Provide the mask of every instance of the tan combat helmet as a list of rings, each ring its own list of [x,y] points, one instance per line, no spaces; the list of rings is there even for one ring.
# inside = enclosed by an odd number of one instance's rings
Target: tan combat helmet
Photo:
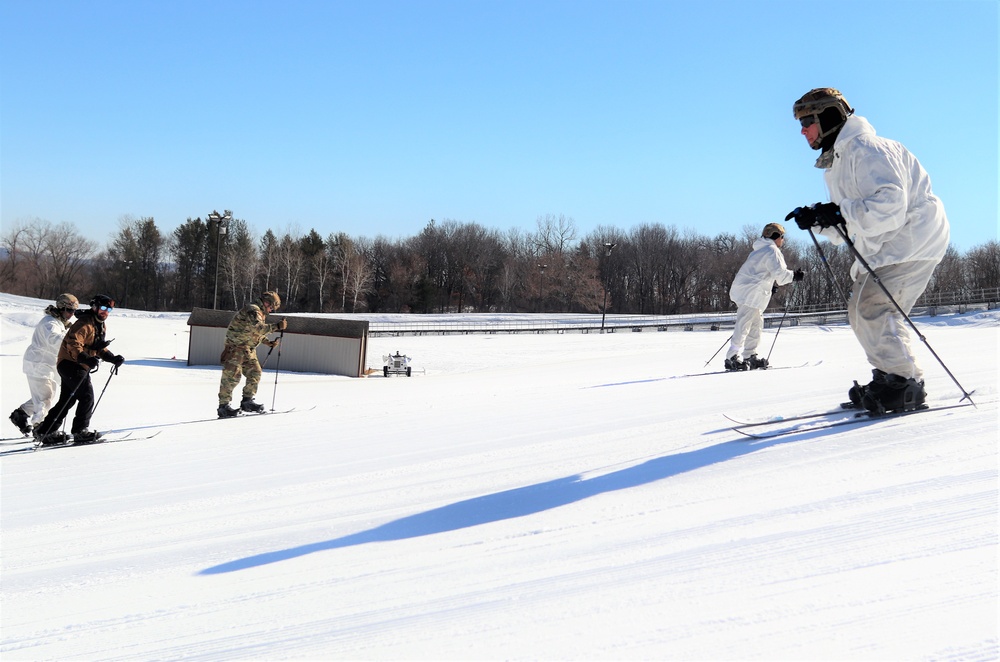
[[[58,296],[55,301],[55,307],[58,309],[72,310],[74,311],[78,309],[79,305],[79,300],[73,294],[67,293],[63,293]]]
[[[844,120],[854,112],[844,97],[836,88],[815,88],[804,95],[793,104],[793,116],[798,120],[810,115],[818,115],[828,108],[835,107],[840,111],[841,119]]]
[[[780,223],[769,223],[763,228],[762,237],[774,240],[785,235],[785,229]]]
[[[267,291],[261,294],[260,299],[263,302],[268,303],[271,307],[272,311],[277,311],[281,305],[281,301],[279,295],[274,291]]]

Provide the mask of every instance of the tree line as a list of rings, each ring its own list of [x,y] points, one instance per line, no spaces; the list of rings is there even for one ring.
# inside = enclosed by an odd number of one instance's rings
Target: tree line
[[[727,291],[761,229],[747,224],[738,232],[708,236],[651,222],[627,230],[603,225],[581,237],[571,217],[548,215],[537,218],[534,232],[515,228],[502,232],[473,222],[431,221],[415,236],[407,238],[351,237],[344,233],[292,232],[256,234],[245,220],[190,219],[167,234],[150,218],[122,217],[119,230],[104,248],[87,239],[70,223],[53,224],[36,218],[4,231],[0,259],[0,287],[6,292],[47,299],[69,291],[85,300],[93,293],[106,293],[125,307],[150,311],[183,311],[198,307],[234,310],[254,300],[264,290],[277,290],[283,298],[283,309],[292,312],[352,313],[357,312],[512,312],[652,314],[661,315],[733,310]],[[807,234],[791,227],[783,251],[788,266],[806,270],[806,280],[778,291],[771,306],[799,309],[842,306],[844,293],[850,292],[849,268],[853,260],[848,248],[820,241],[821,255]],[[1000,241],[990,240],[963,253],[951,246],[936,272],[926,294],[949,294],[959,299],[976,292],[1000,287]]]

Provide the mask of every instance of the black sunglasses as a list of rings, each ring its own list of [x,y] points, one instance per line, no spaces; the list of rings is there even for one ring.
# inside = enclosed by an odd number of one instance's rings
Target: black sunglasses
[[[802,128],[806,128],[812,125],[818,121],[818,117],[815,115],[810,115],[800,119],[800,124]]]

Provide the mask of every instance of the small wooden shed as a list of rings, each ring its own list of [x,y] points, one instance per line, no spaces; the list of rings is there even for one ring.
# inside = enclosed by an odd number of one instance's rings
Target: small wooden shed
[[[268,322],[273,323],[282,318],[289,322],[281,344],[280,370],[284,371],[321,373],[359,377],[363,376],[365,370],[369,322],[328,318],[275,315],[268,315]],[[224,346],[226,330],[236,312],[194,308],[188,320],[190,331],[187,365],[221,365],[220,357]],[[257,348],[259,360],[263,363],[271,348],[263,343]],[[276,367],[276,348],[264,369]],[[268,338],[276,338],[277,334],[270,334]]]

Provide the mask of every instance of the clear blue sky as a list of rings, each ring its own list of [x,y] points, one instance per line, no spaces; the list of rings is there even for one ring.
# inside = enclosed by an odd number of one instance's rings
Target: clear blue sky
[[[731,1],[609,0],[376,0],[324,1],[200,0],[56,1],[0,0],[0,221],[5,229],[22,220],[68,221],[103,246],[124,216],[153,217],[164,232],[215,209],[230,209],[254,228],[397,238],[416,235],[431,218],[534,230],[537,218],[549,214],[574,218],[581,235],[602,224],[627,229],[649,221],[709,235],[782,219],[791,208],[827,199],[822,177],[791,113],[792,101],[814,86],[836,86],[881,135],[901,141],[921,159],[951,219],[953,243],[962,251],[998,237],[998,4],[996,0]]]

